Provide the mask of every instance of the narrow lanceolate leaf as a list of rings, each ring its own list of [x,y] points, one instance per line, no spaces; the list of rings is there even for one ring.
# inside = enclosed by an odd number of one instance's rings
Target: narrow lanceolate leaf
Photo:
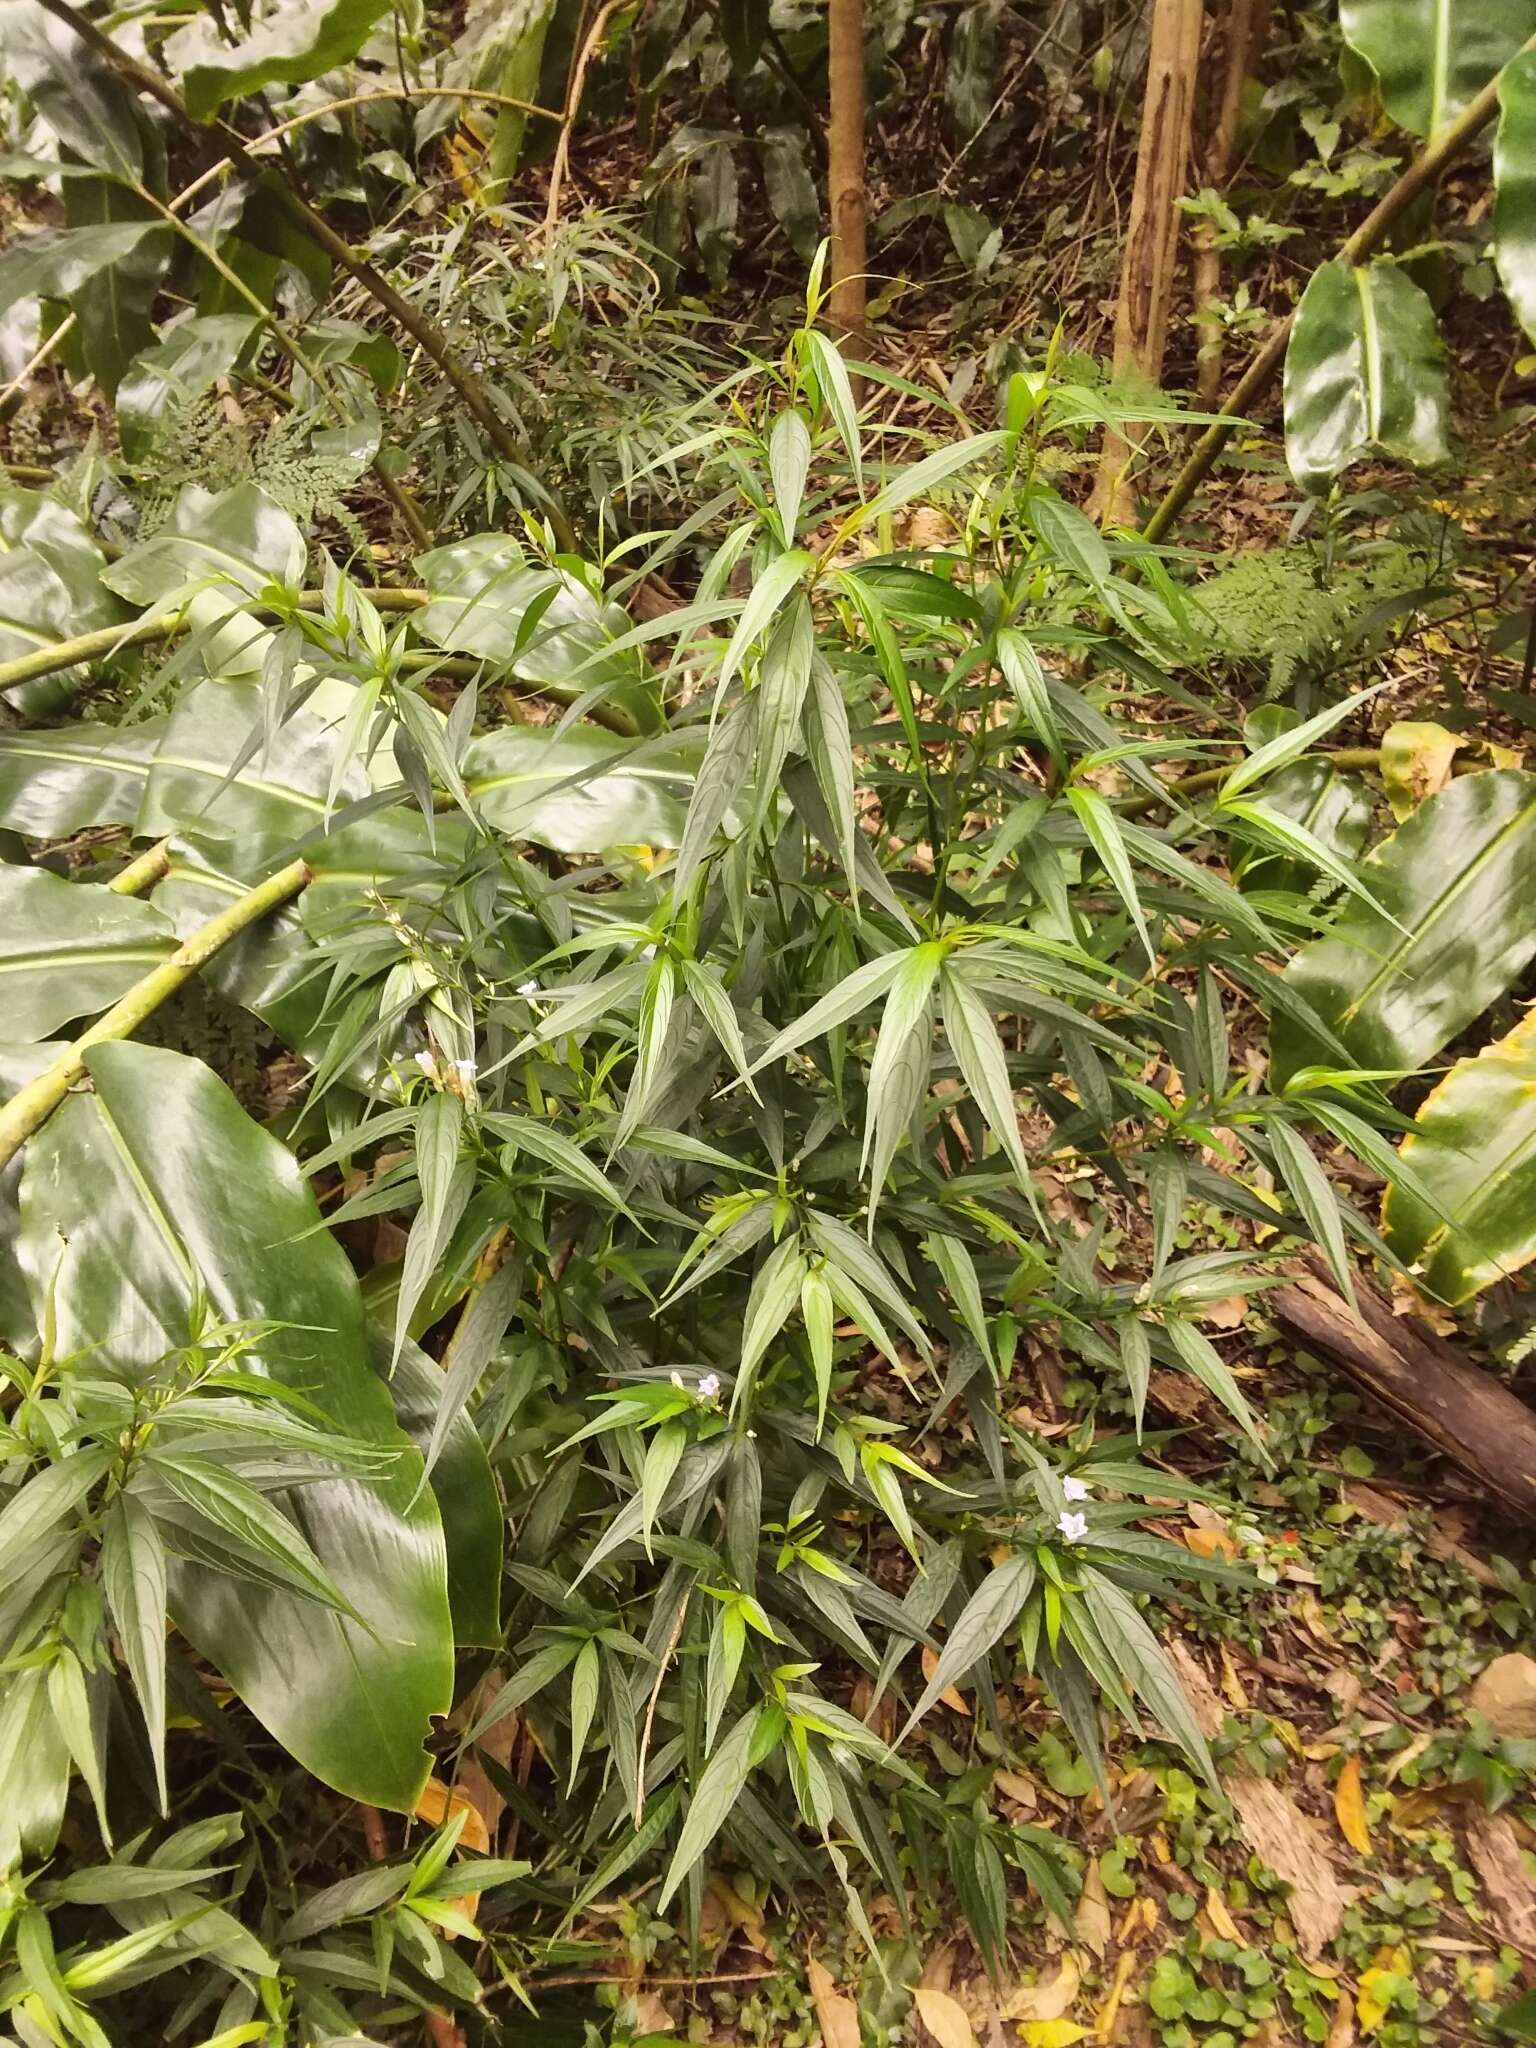
[[[806,749],[830,818],[845,879],[857,907],[860,845],[856,815],[856,779],[850,727],[841,686],[829,663],[816,654],[812,661],[810,704],[805,733]]]
[[[1189,1701],[1174,1670],[1153,1633],[1128,1594],[1097,1570],[1084,1572],[1084,1593],[1095,1625],[1120,1675],[1215,1787],[1217,1783],[1215,1767]]]
[[[105,1517],[100,1561],[102,1584],[119,1642],[133,1680],[150,1745],[161,1812],[168,1810],[165,1768],[165,1654],[167,1603],[165,1548],[148,1511],[130,1495],[119,1494]]]
[[[776,421],[770,438],[769,457],[775,502],[779,514],[782,538],[786,547],[794,547],[811,453],[811,437],[803,416],[798,411],[787,411]]]
[[[1445,354],[1434,309],[1422,290],[1396,264],[1382,260],[1358,267],[1334,260],[1316,270],[1300,302],[1288,344],[1284,376],[1284,406],[1287,458],[1299,487],[1317,495],[1356,460],[1374,451],[1416,467],[1430,467],[1446,460],[1449,395]]]
[[[1133,869],[1113,811],[1102,796],[1082,785],[1073,785],[1066,792],[1068,802],[1131,916],[1150,962],[1156,957],[1141,906]]]
[[[632,1130],[644,1121],[646,1110],[663,1075],[670,1050],[668,1035],[679,978],[677,964],[670,954],[662,953],[651,965],[641,997],[637,1024],[638,1046],[633,1072],[612,1146],[615,1151],[624,1144]]]
[[[917,1110],[926,1087],[932,1052],[933,992],[943,955],[939,945],[928,943],[911,949],[888,995],[868,1079],[869,1112],[866,1121],[861,1169],[870,1168],[870,1228],[894,1152]]]
[[[684,987],[738,1075],[755,1097],[758,1093],[749,1073],[749,1061],[736,1012],[729,995],[711,970],[691,959],[681,962]]]
[[[814,654],[814,635],[809,603],[801,592],[780,612],[770,633],[759,668],[754,824],[759,827],[778,800],[781,773],[792,744],[799,738]]]
[[[1531,1012],[1503,1039],[1456,1065],[1419,1108],[1414,1132],[1401,1145],[1401,1165],[1435,1201],[1431,1208],[1399,1179],[1389,1187],[1383,1209],[1384,1228],[1390,1247],[1422,1276],[1420,1284],[1451,1304],[1463,1303],[1498,1280],[1516,1274],[1536,1256],[1536,1011]]]
[[[800,1298],[801,1315],[811,1356],[817,1399],[816,1433],[819,1438],[824,1427],[830,1392],[834,1354],[833,1301],[823,1270],[819,1267],[806,1268],[801,1281]]]
[[[1262,745],[1235,766],[1220,784],[1219,799],[1224,802],[1242,794],[1260,781],[1301,756],[1345,719],[1355,715],[1382,690],[1390,686],[1391,678],[1343,699]]]
[[[1230,1412],[1262,1452],[1263,1446],[1252,1411],[1226,1363],[1209,1340],[1193,1323],[1177,1316],[1170,1316],[1163,1327],[1181,1362]]]
[[[1342,1292],[1352,1303],[1355,1295],[1339,1204],[1325,1173],[1309,1147],[1292,1127],[1278,1118],[1267,1119],[1265,1126],[1283,1180],[1315,1239],[1322,1247]]]
[[[747,1781],[752,1765],[753,1740],[763,1708],[756,1708],[742,1717],[719,1745],[696,1787],[657,1904],[662,1913],[680,1884],[718,1834]]]
[[[995,1022],[983,998],[965,982],[963,967],[952,961],[946,963],[942,978],[942,1012],[946,1035],[967,1086],[990,1130],[1003,1148],[1026,1195],[1034,1202],[1033,1177],[1020,1135],[1005,1050]]]
[[[730,810],[739,808],[749,786],[755,749],[759,700],[755,694],[742,699],[714,726],[689,805],[673,878],[674,898],[681,902]]]
[[[1501,113],[1494,148],[1495,203],[1493,217],[1495,258],[1510,304],[1527,335],[1536,344],[1536,53],[1535,49],[1521,54],[1503,71],[1499,86]]]
[[[597,1704],[601,1667],[600,1654],[596,1641],[588,1639],[579,1650],[572,1671],[570,1702],[570,1760],[567,1797],[573,1788]]]
[[[1264,804],[1240,797],[1222,802],[1221,811],[1241,823],[1260,844],[1279,849],[1288,857],[1308,862],[1311,866],[1390,921],[1390,917],[1356,868],[1320,841],[1301,823]]]
[[[733,1407],[740,1398],[755,1368],[783,1327],[800,1294],[804,1262],[797,1238],[791,1235],[778,1244],[759,1270],[748,1297]]]
[[[940,1696],[990,1653],[1016,1622],[1034,1586],[1038,1570],[1033,1556],[1020,1552],[993,1569],[981,1583],[951,1630],[924,1690],[911,1713],[898,1741],[902,1741]]]
[[[741,667],[751,649],[773,621],[792,591],[798,588],[812,560],[804,550],[792,549],[774,560],[755,584],[741,613],[721,666],[716,689],[717,701]]]
[[[1028,724],[1059,766],[1064,760],[1061,735],[1049,695],[1044,672],[1034,646],[1017,628],[1003,627],[997,634],[997,650],[999,665]]]
[[[0,1545],[14,1569],[23,1555],[45,1539],[68,1518],[112,1463],[114,1453],[107,1447],[73,1452],[22,1484],[0,1512]]]
[[[1457,779],[1423,805],[1366,857],[1359,870],[1383,910],[1358,901],[1347,904],[1324,937],[1302,948],[1287,968],[1285,980],[1347,1047],[1362,1068],[1409,1072],[1434,1056],[1513,983],[1536,951],[1536,777],[1521,770],[1493,770]],[[1276,1086],[1310,1063],[1335,1063],[1294,1016],[1280,1014],[1271,1025],[1271,1059]]]
[[[1452,121],[1536,31],[1536,7],[1528,0],[1341,0],[1340,19],[1346,40],[1376,73],[1384,106],[1395,121],[1419,136],[1432,137]]]
[[[848,975],[801,1017],[783,1028],[753,1064],[754,1073],[802,1045],[830,1031],[870,1005],[892,987],[911,953],[899,950],[870,961]]]
[[[970,1251],[961,1240],[941,1232],[932,1232],[924,1242],[966,1327],[989,1363],[995,1367],[990,1331],[987,1324],[980,1285]]]

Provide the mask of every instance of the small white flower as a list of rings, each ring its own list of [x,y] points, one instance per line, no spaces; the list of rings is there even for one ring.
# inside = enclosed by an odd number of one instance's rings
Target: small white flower
[[[461,1059],[453,1062],[453,1068],[455,1073],[461,1081],[467,1084],[471,1084],[475,1081],[477,1074],[477,1062],[473,1059]]]
[[[680,1391],[686,1391],[685,1383],[679,1371],[674,1370],[669,1373],[670,1383]]]
[[[718,1374],[710,1373],[703,1376],[699,1381],[696,1391],[699,1398],[708,1401],[716,1399],[719,1395],[721,1383]]]
[[[540,992],[540,986],[536,979],[529,979],[517,986],[516,992],[520,997],[531,998],[537,996]]]
[[[1062,1493],[1068,1502],[1080,1502],[1091,1498],[1091,1489],[1085,1482],[1074,1476],[1064,1476],[1062,1480]]]
[[[1088,1533],[1088,1523],[1085,1515],[1064,1510],[1055,1526],[1066,1543],[1074,1543],[1084,1540]]]
[[[437,1081],[439,1077],[438,1063],[434,1054],[429,1050],[422,1050],[414,1055],[415,1062],[424,1076],[433,1081]]]

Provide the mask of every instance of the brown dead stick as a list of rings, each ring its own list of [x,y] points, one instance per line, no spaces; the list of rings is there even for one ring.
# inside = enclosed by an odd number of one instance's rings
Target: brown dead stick
[[[1320,1273],[1309,1271],[1270,1295],[1269,1306],[1278,1324],[1293,1338],[1324,1353],[1357,1384],[1432,1445],[1481,1481],[1505,1506],[1522,1516],[1536,1518],[1536,1414],[1496,1379],[1467,1362],[1452,1346],[1394,1315],[1388,1303],[1360,1277],[1355,1281],[1361,1311],[1357,1315]]]

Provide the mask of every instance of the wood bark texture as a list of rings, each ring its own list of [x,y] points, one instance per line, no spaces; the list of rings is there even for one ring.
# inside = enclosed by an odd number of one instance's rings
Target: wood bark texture
[[[1177,202],[1184,194],[1191,150],[1194,98],[1203,24],[1203,0],[1154,0],[1140,143],[1116,309],[1113,364],[1117,378],[1133,371],[1154,385],[1160,380],[1173,298],[1180,219]],[[1106,525],[1134,524],[1134,503],[1128,472],[1134,453],[1122,435],[1107,433],[1092,507]]]
[[[829,0],[829,61],[828,186],[831,239],[827,319],[835,339],[853,354],[862,354],[865,344],[866,296],[866,209],[864,139],[865,108],[863,38],[863,0]]]
[[[1221,96],[1203,167],[1203,185],[1224,196],[1232,171],[1241,119],[1244,89],[1261,50],[1269,18],[1270,0],[1230,0],[1223,41]],[[1198,233],[1194,291],[1196,308],[1203,311],[1221,295],[1222,265],[1213,227],[1205,223]],[[1208,411],[1216,406],[1220,393],[1224,366],[1221,330],[1202,327],[1197,373],[1197,391],[1201,406]]]
[[[1389,1304],[1358,1275],[1356,1281],[1358,1315],[1320,1272],[1312,1270],[1269,1296],[1269,1309],[1286,1333],[1337,1363],[1352,1381],[1480,1482],[1508,1508],[1525,1518],[1536,1517],[1536,1413],[1499,1381],[1469,1363],[1448,1344],[1394,1314]]]

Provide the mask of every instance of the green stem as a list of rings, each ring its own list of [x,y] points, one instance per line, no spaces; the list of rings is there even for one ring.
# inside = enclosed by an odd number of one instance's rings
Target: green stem
[[[1498,76],[1482,89],[1459,116],[1425,148],[1338,251],[1336,260],[1358,264],[1377,251],[1398,217],[1435,182],[1443,170],[1466,149],[1498,112]],[[1233,417],[1206,428],[1143,530],[1142,538],[1153,543],[1169,532],[1253,402],[1264,394],[1283,364],[1295,318],[1294,311],[1278,324],[1237,385],[1222,402],[1222,412]],[[1534,36],[1519,54],[1536,49]]]
[[[93,631],[0,664],[0,697],[29,683],[74,666],[103,661],[123,647],[159,643],[191,630],[192,621],[184,614],[166,616],[127,627],[114,626]],[[484,675],[488,663],[482,658],[437,655],[428,649],[405,656],[405,667],[463,679]],[[420,588],[368,589],[367,598],[380,613],[410,613],[432,601],[432,593]],[[633,716],[618,706],[596,702],[585,714],[606,728],[629,738],[639,731]],[[569,705],[585,693],[575,685],[546,681],[531,685],[518,684],[521,694]],[[329,601],[322,590],[306,590],[299,595],[299,607],[307,611],[321,611]],[[267,608],[255,602],[248,608],[257,612]]]
[[[171,840],[166,838],[149,848],[132,861],[106,885],[109,890],[122,896],[135,896],[152,887],[168,873],[171,856]]]
[[[1117,804],[1118,814],[1123,817],[1137,815],[1164,801],[1171,805],[1219,785],[1233,769],[1235,762],[1202,770],[1169,784],[1165,796],[1143,793]],[[1307,758],[1324,758],[1337,769],[1374,769],[1380,765],[1380,747],[1373,746],[1332,750],[1316,750]]]
[[[302,891],[313,877],[310,868],[300,859],[265,880],[195,931],[167,960],[152,970],[58,1056],[56,1060],[0,1108],[0,1169],[4,1168],[77,1083],[88,1074],[84,1055],[97,1044],[129,1038],[161,1005],[184,986],[231,941]]]

